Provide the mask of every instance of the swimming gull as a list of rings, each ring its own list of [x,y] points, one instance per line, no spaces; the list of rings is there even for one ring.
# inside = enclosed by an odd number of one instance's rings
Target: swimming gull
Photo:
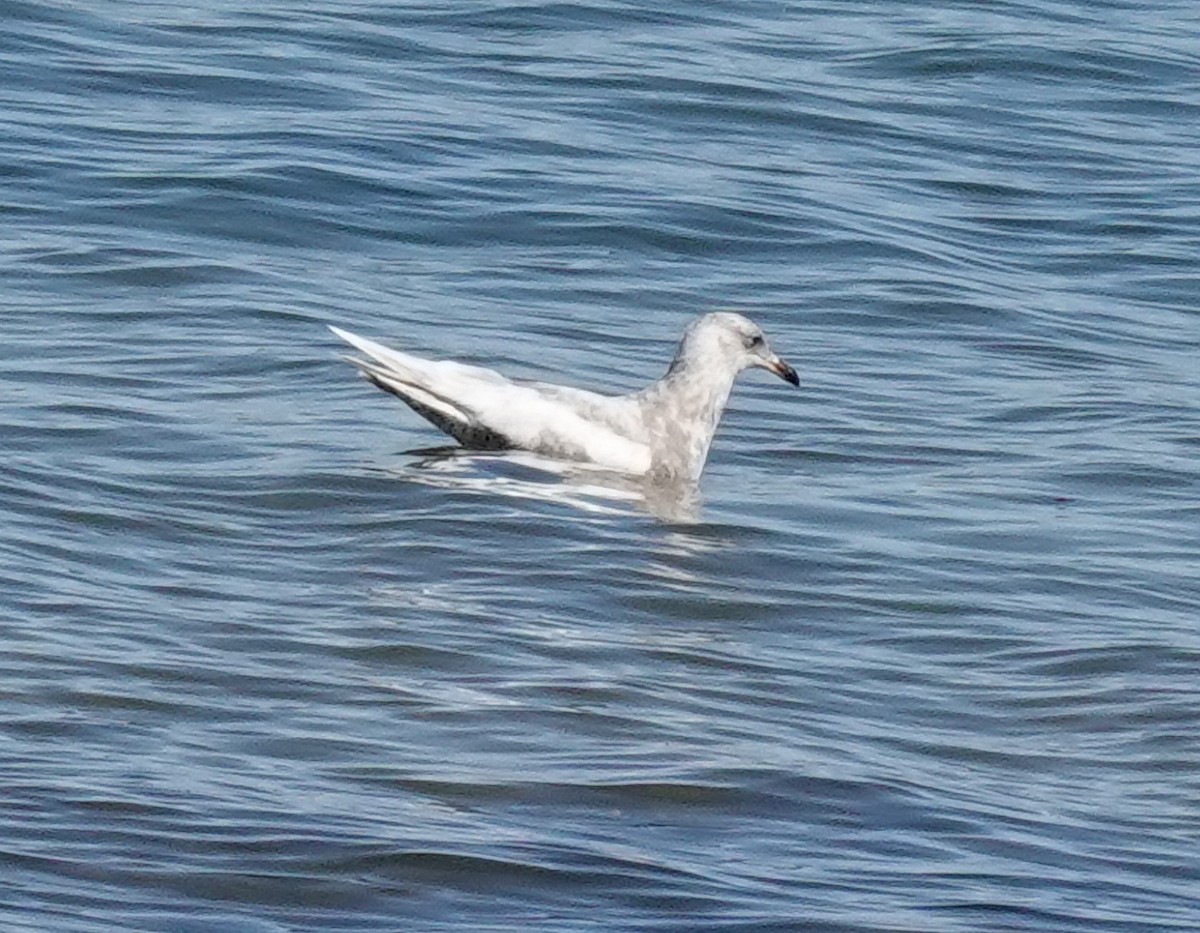
[[[468,449],[522,449],[559,459],[577,461],[662,480],[696,482],[703,469],[711,443],[737,374],[750,367],[766,368],[794,385],[800,384],[794,368],[770,350],[760,327],[739,313],[715,312],[697,317],[686,329],[667,373],[642,391],[612,397],[566,386],[512,381],[492,370],[451,361],[431,361],[388,348],[334,326],[331,330],[366,356],[348,358],[370,382],[390,393]]]

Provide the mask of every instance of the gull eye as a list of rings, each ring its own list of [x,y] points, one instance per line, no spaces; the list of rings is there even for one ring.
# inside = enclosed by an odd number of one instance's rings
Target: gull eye
[[[745,345],[748,349],[752,349],[761,346],[764,342],[762,335],[753,335],[745,339]]]

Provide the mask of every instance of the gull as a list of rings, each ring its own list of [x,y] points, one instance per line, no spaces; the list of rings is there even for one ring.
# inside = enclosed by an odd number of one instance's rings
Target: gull
[[[398,397],[417,413],[467,448],[483,450],[524,450],[548,457],[607,468],[657,481],[696,482],[701,475],[722,414],[738,373],[753,366],[767,369],[793,385],[800,384],[795,369],[770,350],[761,328],[747,317],[728,311],[702,314],[687,326],[665,376],[636,393],[612,396],[561,385],[513,381],[492,370],[448,360],[433,361],[398,351],[334,326],[329,329],[364,355],[346,358],[374,385]]]

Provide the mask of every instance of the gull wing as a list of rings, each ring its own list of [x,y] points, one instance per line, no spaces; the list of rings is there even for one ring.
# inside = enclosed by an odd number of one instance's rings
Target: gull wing
[[[491,370],[451,361],[430,361],[389,348],[333,326],[331,331],[364,354],[367,359],[348,358],[370,382],[401,399],[420,415],[465,446],[477,449],[524,449],[559,458],[590,462],[640,474],[650,468],[649,446],[622,426],[633,426],[630,401],[564,387],[516,383]]]

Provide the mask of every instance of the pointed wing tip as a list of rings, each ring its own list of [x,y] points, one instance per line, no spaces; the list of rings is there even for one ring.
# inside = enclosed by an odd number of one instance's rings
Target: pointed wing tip
[[[326,325],[333,334],[359,351],[369,357],[378,358],[392,353],[388,349],[372,341],[333,325]]]

